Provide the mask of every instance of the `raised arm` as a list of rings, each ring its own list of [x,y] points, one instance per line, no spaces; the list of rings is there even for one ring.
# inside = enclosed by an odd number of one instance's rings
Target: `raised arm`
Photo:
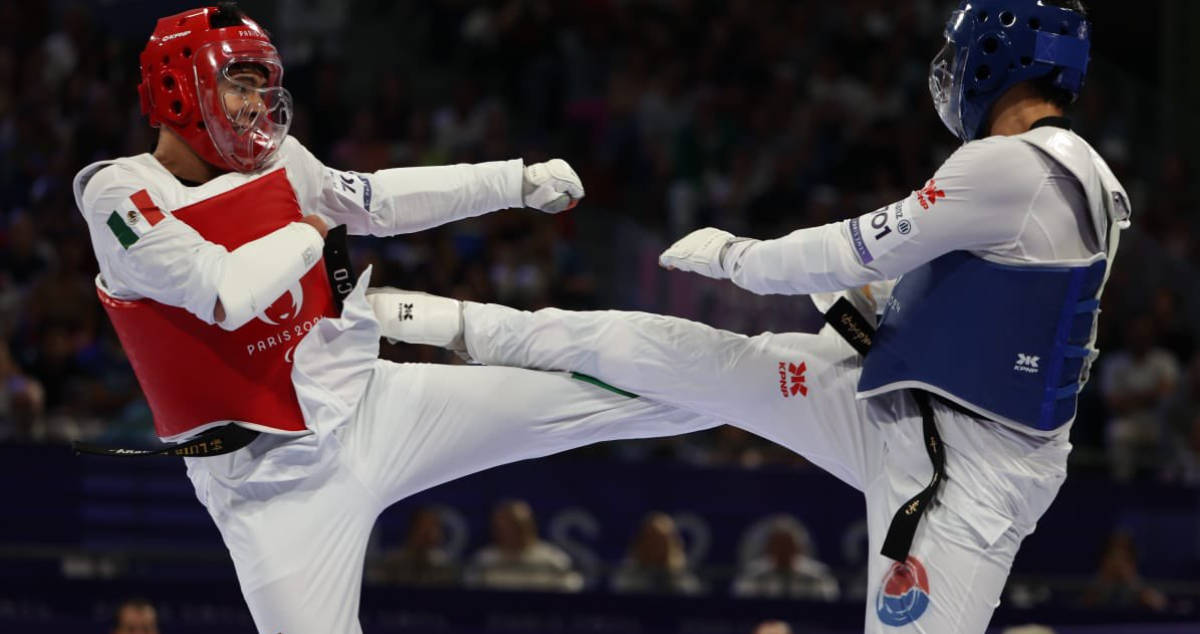
[[[582,183],[570,166],[560,158],[526,167],[521,159],[473,164],[421,167],[400,167],[365,173],[337,170],[323,165],[296,141],[289,139],[290,149],[302,163],[302,182],[295,183],[298,189],[310,191],[317,212],[328,219],[332,225],[345,224],[350,234],[387,236],[417,232],[454,221],[508,208],[529,206],[550,213],[556,213],[572,207],[585,195]],[[319,190],[312,191],[313,183],[319,183]]]
[[[951,156],[924,188],[899,201],[852,219],[804,229],[773,240],[744,239],[715,228],[699,229],[675,243],[660,256],[660,265],[730,281],[757,294],[806,294],[843,290],[897,277],[941,255],[956,250],[980,250],[1012,243],[1023,229],[1037,185],[1027,181],[1041,176],[1030,169],[1031,153],[1011,144],[984,141],[968,144]]]

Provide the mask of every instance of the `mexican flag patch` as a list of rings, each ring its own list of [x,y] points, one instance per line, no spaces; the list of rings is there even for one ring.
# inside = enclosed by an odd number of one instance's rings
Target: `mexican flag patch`
[[[146,190],[141,190],[131,195],[117,210],[111,213],[107,220],[108,225],[122,246],[127,249],[154,226],[164,219],[164,215],[161,211],[151,200]]]

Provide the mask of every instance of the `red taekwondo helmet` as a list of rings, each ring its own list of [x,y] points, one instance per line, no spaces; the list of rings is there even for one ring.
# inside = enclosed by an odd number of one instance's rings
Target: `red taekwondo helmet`
[[[180,136],[204,160],[223,169],[247,172],[261,168],[285,140],[292,119],[292,97],[281,85],[283,67],[277,51],[262,28],[247,17],[230,1],[219,6],[195,9],[160,19],[140,58],[141,82],[138,87],[142,111],[155,128],[163,124]],[[259,75],[262,81],[255,81],[251,73]]]

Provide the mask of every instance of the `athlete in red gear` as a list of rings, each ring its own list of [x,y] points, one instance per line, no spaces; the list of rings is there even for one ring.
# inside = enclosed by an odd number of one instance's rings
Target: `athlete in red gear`
[[[472,165],[389,169],[367,174],[328,169],[288,133],[292,100],[281,84],[283,66],[266,33],[230,3],[161,18],[142,56],[141,107],[160,131],[156,152],[104,161],[83,168],[74,181],[77,203],[89,226],[100,270],[96,285],[154,413],[157,434],[166,441],[211,438],[194,451],[215,455],[186,458],[189,475],[229,548],[244,595],[260,632],[329,634],[361,631],[357,617],[364,552],[375,518],[384,508],[413,493],[482,469],[598,441],[685,432],[715,425],[714,419],[623,396],[560,374],[505,368],[397,364],[378,360],[379,323],[365,293],[370,270],[357,279],[329,279],[321,258],[330,227],[344,225],[349,233],[387,236],[408,233],[492,211],[528,205],[553,214],[573,206],[585,194],[578,177],[561,159],[526,167],[520,159]],[[261,432],[249,445],[231,452],[215,434],[232,429]],[[340,315],[331,284],[346,292]]]

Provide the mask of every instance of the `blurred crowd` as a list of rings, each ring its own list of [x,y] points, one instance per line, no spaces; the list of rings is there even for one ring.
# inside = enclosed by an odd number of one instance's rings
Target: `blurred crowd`
[[[750,598],[786,598],[820,601],[838,601],[841,583],[829,567],[817,559],[808,529],[795,517],[784,514],[771,517],[762,530],[747,535],[730,582],[724,567],[690,562],[681,530],[672,516],[659,510],[646,514],[634,532],[623,560],[592,570],[583,570],[563,548],[541,538],[533,511],[526,500],[509,500],[498,503],[492,513],[490,542],[464,561],[448,548],[444,519],[437,507],[418,508],[411,517],[408,532],[396,547],[385,547],[368,561],[367,581],[373,583],[433,587],[462,586],[485,589],[554,592],[577,592],[586,588],[604,588],[616,594],[658,594],[695,595],[721,593]],[[849,596],[861,597],[865,588],[847,588]],[[854,584],[860,579],[848,578],[847,583]]]
[[[492,511],[490,540],[472,554],[460,553],[461,546],[448,537],[448,527],[454,524],[442,507],[417,507],[410,514],[406,534],[367,557],[366,583],[377,586],[436,589],[466,588],[509,592],[570,593],[586,591],[642,596],[729,596],[738,598],[861,602],[867,584],[862,574],[836,574],[817,558],[807,528],[794,516],[783,514],[768,517],[761,530],[750,532],[739,550],[739,561],[729,570],[690,560],[682,530],[671,515],[657,510],[647,514],[633,533],[624,559],[591,571],[562,547],[542,537],[533,510],[526,501],[513,499],[497,502]],[[1165,594],[1139,577],[1134,544],[1128,533],[1114,532],[1100,551],[1097,574],[1076,595],[1058,597],[1060,604],[1103,609],[1162,613],[1176,608]],[[97,616],[111,615],[111,634],[158,634],[160,620],[167,627],[190,617],[176,606],[166,605],[161,615],[148,597],[127,598],[114,606],[100,601],[94,608]],[[788,634],[793,630],[783,621],[767,620],[754,627],[753,634]],[[1053,629],[1033,625],[1005,629],[1003,634],[1053,634]],[[1020,594],[1020,585],[1008,592],[1011,605],[1028,608],[1038,602]]]
[[[767,518],[758,529],[745,533],[735,562],[704,562],[690,558],[683,531],[670,513],[649,511],[634,530],[623,559],[600,564],[581,562],[562,547],[541,537],[532,507],[525,500],[503,500],[492,511],[489,542],[472,554],[461,553],[462,544],[446,535],[453,522],[439,506],[413,509],[406,534],[395,540],[391,535],[377,536],[378,547],[367,559],[366,581],[371,584],[437,588],[462,587],[508,591],[555,592],[606,591],[618,594],[651,595],[722,595],[742,598],[789,599],[826,602],[863,600],[868,589],[865,564],[858,570],[835,570],[819,559],[808,529],[797,517],[782,513]],[[1097,555],[1096,572],[1077,594],[1059,589],[1057,596],[1037,596],[1033,589],[1016,582],[1006,591],[1013,606],[1027,608],[1053,600],[1056,604],[1135,611],[1162,612],[1173,608],[1167,596],[1140,576],[1133,536],[1120,530],[1112,532]]]
[[[760,238],[863,213],[919,188],[956,145],[930,107],[926,84],[928,61],[940,46],[944,3],[933,0],[802,3],[785,0],[589,0],[584,2],[435,0],[417,3],[278,0],[241,3],[279,42],[296,106],[294,134],[328,164],[362,172],[398,166],[562,156],[573,162],[589,193],[579,210],[552,218],[526,211],[505,212],[398,239],[356,241],[352,248],[358,265],[375,264],[377,282],[521,307],[622,307],[673,313],[743,331],[811,329],[817,322],[810,308],[656,270],[655,255],[671,240],[708,223]],[[150,413],[92,289],[96,266],[69,187],[74,173],[90,161],[151,151],[156,137],[137,110],[138,55],[157,14],[188,8],[186,2],[139,3],[137,12],[113,11],[110,2],[0,2],[0,401],[0,440],[56,442],[77,437],[126,442],[150,438]],[[1133,195],[1135,229],[1125,243],[1106,294],[1100,335],[1101,361],[1085,391],[1073,436],[1079,454],[1120,479],[1152,478],[1200,485],[1200,358],[1196,354],[1197,300],[1190,293],[1200,254],[1193,159],[1155,128],[1157,84],[1106,63],[1105,32],[1099,26],[1092,78],[1073,114],[1076,127],[1108,159]],[[803,461],[739,430],[725,429],[694,437],[603,449],[630,458],[667,457],[704,463],[759,464]],[[640,570],[632,553],[629,571],[613,581],[627,587],[668,582],[691,588],[686,578]],[[384,354],[396,360],[450,361],[438,351],[387,345]],[[751,574],[743,588],[777,587]],[[660,532],[663,518],[650,518],[646,530]],[[504,562],[503,548],[483,559]],[[484,571],[464,578],[492,579]]]

